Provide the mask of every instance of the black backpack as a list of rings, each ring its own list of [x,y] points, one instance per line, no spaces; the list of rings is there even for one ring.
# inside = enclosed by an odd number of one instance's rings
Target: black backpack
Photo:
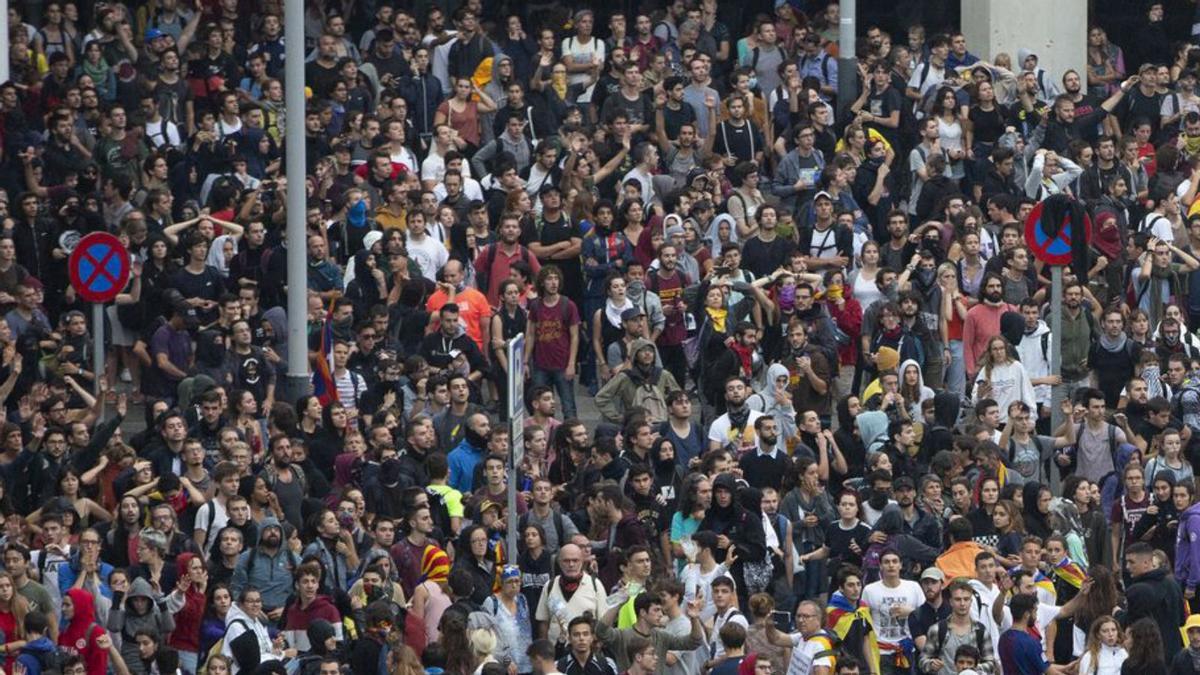
[[[482,293],[486,294],[490,287],[490,274],[498,253],[500,242],[494,242],[488,246],[485,255],[485,264],[482,270],[476,268],[476,286]],[[519,245],[519,249],[520,259],[528,265],[531,256],[526,246]]]
[[[934,658],[939,658],[946,642],[949,631],[948,619],[942,619],[937,623],[938,631],[938,637],[935,645]],[[973,620],[973,625],[975,641],[975,645],[981,654],[984,653],[984,634],[985,628],[982,623]]]

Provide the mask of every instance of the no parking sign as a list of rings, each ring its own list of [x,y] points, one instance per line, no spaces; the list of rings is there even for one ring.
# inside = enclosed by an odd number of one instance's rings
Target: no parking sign
[[[1081,225],[1073,222],[1070,209],[1064,210],[1064,221],[1055,232],[1050,223],[1043,218],[1044,202],[1038,202],[1031,211],[1025,223],[1025,237],[1026,243],[1035,257],[1048,265],[1070,265],[1073,260],[1072,244],[1073,228]],[[1085,228],[1084,242],[1090,242],[1092,227],[1090,217],[1084,212],[1081,226]]]
[[[80,297],[87,302],[104,303],[111,301],[123,290],[130,277],[130,262],[129,253],[116,236],[105,232],[96,232],[87,235],[81,239],[70,255],[68,263],[68,269],[72,286]]]

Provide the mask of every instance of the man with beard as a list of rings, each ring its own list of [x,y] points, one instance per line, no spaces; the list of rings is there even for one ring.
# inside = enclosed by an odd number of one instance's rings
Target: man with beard
[[[765,363],[758,349],[758,328],[750,321],[743,321],[734,328],[730,339],[723,344],[711,343],[715,345],[711,351],[706,352],[701,381],[705,401],[717,407],[716,413],[724,412],[724,408],[719,403],[723,398],[727,380],[731,377],[743,377],[747,382],[755,381],[755,376],[764,370]]]
[[[499,228],[499,241],[484,247],[474,261],[477,286],[485,292],[491,306],[499,306],[499,288],[502,282],[510,278],[512,264],[519,260],[528,264],[534,276],[540,272],[541,265],[531,251],[520,243],[522,232],[522,225],[519,217],[514,214],[506,214],[501,218]],[[503,174],[514,181],[513,186],[520,185],[514,168],[508,167]]]
[[[1103,331],[1096,342],[1092,346],[1088,357],[1089,365],[1097,374],[1097,386],[1104,394],[1106,406],[1115,409],[1124,385],[1134,373],[1134,369],[1140,357],[1142,347],[1128,337],[1122,312],[1109,310],[1105,313],[1103,321]]]
[[[687,377],[687,360],[683,348],[683,343],[687,336],[686,315],[686,304],[683,291],[689,285],[689,281],[677,268],[678,253],[674,245],[668,243],[659,246],[658,257],[659,266],[657,271],[651,272],[645,286],[659,298],[664,319],[662,331],[657,336],[656,343],[665,368],[671,373],[677,383],[683,386]]]
[[[770,415],[760,415],[754,422],[756,441],[756,448],[743,454],[738,465],[746,482],[752,487],[759,488],[769,487],[780,491],[784,479],[791,471],[791,460],[786,451],[786,447],[780,449],[779,427],[778,422]]]
[[[672,391],[679,390],[680,386],[672,374],[657,364],[657,352],[653,343],[644,339],[637,339],[629,347],[629,366],[623,369],[599,390],[595,398],[595,404],[606,421],[616,424],[620,424],[626,411],[636,407],[647,408],[646,420],[654,425],[667,420],[668,413],[667,398]],[[639,324],[642,317],[638,316],[628,323]],[[641,311],[635,308],[625,311],[636,313]]]
[[[522,231],[522,241],[537,258],[542,267],[553,264],[562,271],[562,291],[568,298],[580,298],[583,288],[583,280],[581,263],[582,241],[577,225],[572,223],[570,216],[563,209],[562,194],[551,174],[547,174],[547,179],[537,192],[542,208],[540,215],[535,215],[531,226]],[[534,181],[532,171],[541,167],[543,158],[552,158],[545,148],[539,148],[539,162],[531,170],[530,182]]]
[[[284,606],[292,592],[292,573],[300,563],[299,557],[283,544],[283,528],[276,518],[267,515],[261,523],[259,541],[255,546],[241,554],[229,589],[236,597],[247,587],[258,590],[262,594],[263,610],[270,619],[277,620],[282,617]]]
[[[999,276],[990,274],[985,277],[982,286],[982,302],[969,309],[963,327],[963,345],[968,381],[973,381],[979,369],[978,363],[986,351],[990,338],[1000,334],[1000,318],[1004,313],[1018,310],[1014,307],[1003,301],[1004,282]]]
[[[479,411],[469,416],[465,426],[463,439],[448,455],[450,474],[448,485],[465,494],[472,492],[472,480],[476,465],[483,459],[491,426],[491,422],[487,415]]]
[[[787,342],[777,361],[787,368],[789,376],[788,389],[793,399],[793,406],[798,410],[812,410],[822,417],[830,415],[832,367],[824,351],[816,345],[810,343],[808,332],[802,324],[797,322],[788,327]]]
[[[401,584],[405,591],[407,598],[421,581],[422,560],[427,545],[435,543],[431,536],[434,532],[434,523],[431,513],[430,506],[415,506],[404,518],[401,529],[406,532],[404,537],[395,542],[389,550]]]
[[[755,423],[763,414],[752,409],[745,402],[751,387],[744,378],[734,375],[724,381],[724,404],[725,412],[714,420],[708,430],[709,450],[730,449],[737,456],[756,447],[756,438]]]
[[[260,410],[269,410],[273,404],[276,384],[274,368],[266,357],[263,349],[252,344],[252,333],[249,322],[245,320],[238,320],[233,324],[230,357],[233,388],[251,391],[259,404]]]
[[[923,310],[922,296],[915,290],[910,289],[900,294],[899,306],[901,327],[911,336],[921,341],[924,360],[920,365],[924,382],[928,386],[939,390],[944,380],[943,368],[947,360],[944,353],[945,347],[937,330],[938,322],[937,316]]]
[[[460,358],[465,358],[468,379],[472,382],[479,382],[482,378],[486,365],[483,355],[474,340],[465,332],[460,331],[460,313],[458,305],[454,303],[447,303],[438,310],[440,326],[438,330],[425,336],[421,343],[420,353],[432,368],[443,369],[451,368]]]
[[[1073,99],[1068,95],[1061,95],[1055,98],[1052,109],[1049,113],[1050,119],[1046,127],[1045,138],[1042,147],[1052,152],[1066,154],[1071,140],[1085,139],[1086,134],[1091,133],[1108,114],[1114,111],[1139,80],[1139,76],[1134,76],[1122,83],[1117,91],[1090,113],[1085,115],[1078,114]],[[1153,120],[1156,129],[1159,118],[1160,105],[1155,98]],[[1151,68],[1150,82],[1142,89],[1148,89],[1150,98],[1154,96],[1153,92],[1155,87]],[[1123,116],[1122,123],[1127,125],[1131,118]],[[1131,105],[1125,104],[1121,109],[1128,110]],[[1144,92],[1141,97],[1148,96]]]

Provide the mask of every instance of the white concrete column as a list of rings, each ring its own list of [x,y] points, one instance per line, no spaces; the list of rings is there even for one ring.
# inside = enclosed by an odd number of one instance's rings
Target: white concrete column
[[[1046,70],[1061,91],[1061,79],[1064,72],[1072,68],[1084,75],[1086,63],[1086,40],[1088,27],[1087,0],[961,0],[961,24],[970,52],[990,62],[1002,51],[1010,55],[1016,72],[1022,68],[1016,56],[1019,49],[1027,49],[1038,55],[1040,67]]]

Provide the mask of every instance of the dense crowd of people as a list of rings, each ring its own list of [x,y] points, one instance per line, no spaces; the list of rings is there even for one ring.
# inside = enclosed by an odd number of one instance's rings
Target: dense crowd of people
[[[10,78],[0,86],[0,556],[0,664],[10,675],[477,675],[898,675],[1187,675],[1200,671],[1200,517],[1193,466],[1200,458],[1200,44],[1188,11],[1154,1],[1108,36],[1109,15],[1088,29],[1086,71],[1048,72],[1023,44],[982,61],[935,3],[897,2],[897,25],[860,25],[852,73],[839,69],[839,4],[823,1],[638,3],[305,1],[305,109],[285,108],[282,1],[162,0],[135,2],[9,2]],[[70,283],[66,261],[84,234],[115,233],[130,250],[131,279],[97,325]],[[1046,231],[1071,246],[1060,297],[1024,237],[1033,210]],[[292,401],[285,386],[294,322],[303,322],[313,393]],[[285,175],[286,115],[303,115],[306,175]],[[526,419],[514,466],[507,382],[524,380]],[[305,241],[287,241],[287,193],[305,191]],[[304,256],[308,288],[288,288],[287,257]],[[287,297],[303,292],[308,316],[287,316]],[[1062,305],[1061,335],[1050,335],[1049,306]],[[525,334],[520,363],[509,362],[508,344]],[[97,373],[94,335],[106,345]]]

